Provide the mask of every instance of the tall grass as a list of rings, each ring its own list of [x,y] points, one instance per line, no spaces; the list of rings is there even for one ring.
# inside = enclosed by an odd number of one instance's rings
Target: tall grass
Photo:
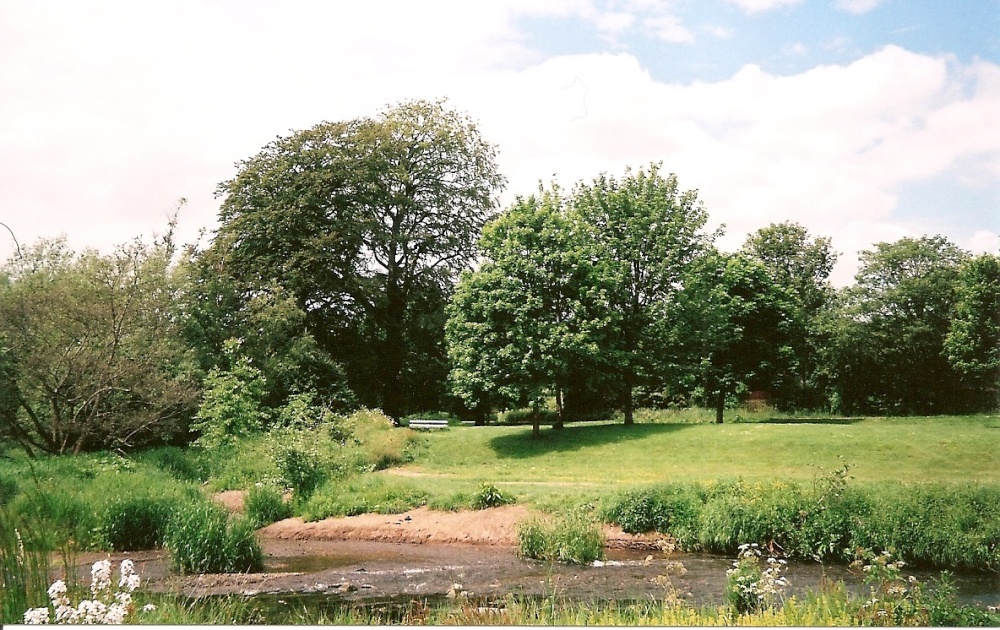
[[[584,509],[578,509],[561,516],[544,519],[532,518],[518,526],[518,554],[527,558],[570,563],[587,564],[604,557],[604,538],[602,528],[589,511]]]
[[[629,532],[657,531],[673,536],[684,548],[733,553],[740,544],[750,542],[775,547],[789,557],[850,562],[856,549],[892,550],[910,562],[939,567],[1000,570],[1000,487],[969,484],[965,486],[880,484],[849,485],[828,481],[811,484],[781,481],[761,482],[732,481],[715,484],[664,484],[624,493],[605,509],[605,518]]]
[[[212,503],[201,503],[187,506],[173,517],[168,524],[165,535],[165,546],[169,549],[173,568],[182,573],[232,573],[258,571],[263,568],[263,552],[254,530],[254,524],[246,518],[230,518],[224,509]]]
[[[48,601],[47,595],[49,566],[49,554],[34,541],[34,532],[23,523],[17,523],[12,519],[7,511],[0,512],[0,624],[22,624],[24,612],[30,608],[47,605]]]

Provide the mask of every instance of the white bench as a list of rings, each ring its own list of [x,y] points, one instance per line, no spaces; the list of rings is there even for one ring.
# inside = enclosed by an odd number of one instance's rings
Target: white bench
[[[408,424],[409,428],[414,429],[443,429],[448,428],[448,421],[445,419],[411,419]]]

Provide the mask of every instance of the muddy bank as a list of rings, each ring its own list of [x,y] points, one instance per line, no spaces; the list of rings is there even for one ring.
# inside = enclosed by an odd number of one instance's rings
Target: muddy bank
[[[261,535],[266,539],[330,541],[342,540],[420,544],[453,544],[512,547],[517,545],[517,524],[537,514],[524,506],[513,505],[475,511],[445,512],[419,508],[397,515],[368,514],[306,523],[297,517],[277,522],[261,530]],[[605,525],[604,530],[607,546],[611,548],[655,548],[656,536],[627,534],[617,527]]]
[[[170,572],[168,555],[160,550],[111,555],[116,561],[129,556],[135,563],[148,589],[196,597],[231,594],[274,598],[276,602],[291,594],[300,602],[379,600],[405,597],[432,598],[466,594],[479,597],[524,596],[555,596],[573,600],[662,598],[668,588],[690,604],[713,604],[721,602],[731,558],[706,554],[663,554],[656,546],[657,536],[632,536],[614,527],[605,527],[608,545],[606,561],[596,566],[560,565],[517,558],[515,550],[518,523],[534,514],[527,507],[514,505],[480,511],[440,512],[420,508],[400,515],[371,514],[306,523],[297,518],[280,521],[259,531],[266,558],[264,571],[256,574],[177,576]],[[809,563],[789,563],[790,594],[820,588],[828,581],[844,580],[853,591],[861,590],[860,581],[843,566],[825,566]],[[958,574],[959,600],[984,606],[1000,604],[1000,574]],[[90,563],[109,554],[81,554],[78,560],[81,577],[89,574]],[[240,509],[240,497],[228,494],[226,504],[232,509]],[[938,572],[911,572],[923,581],[936,577]]]

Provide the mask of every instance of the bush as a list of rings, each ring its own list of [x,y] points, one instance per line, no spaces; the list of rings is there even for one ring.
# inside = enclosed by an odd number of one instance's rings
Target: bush
[[[479,489],[473,496],[471,500],[471,507],[476,510],[480,510],[515,503],[517,499],[512,496],[503,494],[496,486],[484,482]]]
[[[291,517],[293,512],[291,505],[285,501],[280,490],[275,487],[261,484],[253,486],[247,493],[244,500],[244,509],[247,518],[258,528],[283,519]]]
[[[327,478],[318,449],[313,446],[308,446],[298,439],[292,439],[287,442],[278,442],[274,455],[275,464],[282,479],[295,493],[296,498],[302,500],[307,499]]]
[[[130,496],[116,498],[105,508],[100,518],[100,525],[102,540],[108,549],[116,551],[129,551],[154,548],[162,545],[167,524],[178,506],[178,500],[172,497],[156,496]]]
[[[604,537],[600,524],[596,522],[588,512],[582,509],[577,509],[562,517],[551,520],[529,519],[518,527],[518,553],[523,557],[543,560],[587,564],[603,557],[604,549]]]
[[[182,573],[228,573],[260,571],[263,567],[263,553],[254,531],[253,523],[247,518],[236,518],[231,520],[224,509],[205,501],[184,506],[169,521],[165,537],[165,546],[169,549],[173,568]]]

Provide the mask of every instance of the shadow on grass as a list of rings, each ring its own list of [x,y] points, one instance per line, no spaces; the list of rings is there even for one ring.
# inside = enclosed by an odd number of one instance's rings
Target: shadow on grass
[[[530,426],[522,432],[506,434],[492,438],[488,443],[498,457],[523,459],[554,452],[563,452],[574,451],[586,447],[640,439],[655,435],[674,432],[697,425],[677,423],[678,424],[640,424],[629,426],[618,424],[584,425],[566,425],[563,430],[543,429],[539,438],[532,438]]]
[[[859,417],[829,418],[806,418],[769,418],[758,422],[761,424],[797,424],[838,425],[848,425],[860,422],[865,419]]]

